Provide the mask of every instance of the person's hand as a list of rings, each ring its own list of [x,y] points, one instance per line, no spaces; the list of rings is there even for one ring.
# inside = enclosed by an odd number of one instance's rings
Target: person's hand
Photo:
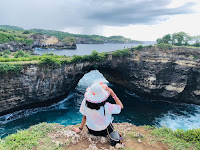
[[[71,129],[77,133],[80,133],[82,131],[78,128],[74,127]]]
[[[110,93],[111,96],[114,95],[114,92],[111,88],[107,87],[106,86],[105,90]]]

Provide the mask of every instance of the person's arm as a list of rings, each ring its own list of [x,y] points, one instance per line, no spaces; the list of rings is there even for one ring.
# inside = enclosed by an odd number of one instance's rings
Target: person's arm
[[[80,127],[82,130],[83,128],[83,127],[86,121],[86,116],[84,116],[82,117],[82,121]]]
[[[116,103],[117,104],[121,106],[121,109],[125,108],[124,107],[122,103],[112,89],[112,92],[110,94],[115,101]]]
[[[106,87],[105,90],[108,91],[113,98],[115,100],[116,104],[121,106],[121,109],[125,108],[124,107],[122,103],[112,89],[108,87]]]
[[[86,116],[84,116],[83,115],[82,120],[80,127],[78,128],[73,127],[73,129],[71,129],[77,133],[80,133],[83,128],[84,125],[86,121]]]

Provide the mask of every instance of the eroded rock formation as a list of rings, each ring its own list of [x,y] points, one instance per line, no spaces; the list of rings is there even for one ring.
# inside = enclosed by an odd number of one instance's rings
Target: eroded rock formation
[[[41,106],[45,104],[57,101],[62,97],[67,95],[71,90],[75,88],[77,84],[84,74],[92,70],[97,68],[110,83],[122,86],[130,90],[143,97],[174,102],[182,102],[187,103],[200,104],[200,52],[199,50],[183,48],[175,48],[171,50],[162,50],[154,47],[152,48],[144,49],[141,51],[132,51],[131,56],[127,57],[109,55],[109,56],[104,62],[82,62],[63,65],[59,68],[55,69],[51,69],[46,67],[40,67],[37,65],[24,65],[22,71],[18,74],[12,73],[0,75],[0,115],[27,107]]]
[[[71,42],[73,43],[65,43],[60,40],[57,38],[53,36],[38,34],[34,34],[30,36],[29,39],[32,39],[34,41],[33,44],[33,48],[38,47],[36,48],[41,48],[45,49],[49,48],[60,49],[75,49],[77,48],[75,43]]]

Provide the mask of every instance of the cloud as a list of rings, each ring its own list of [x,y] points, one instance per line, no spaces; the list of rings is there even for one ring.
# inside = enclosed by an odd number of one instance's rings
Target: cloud
[[[193,13],[192,7],[194,6],[194,3],[187,3],[181,6],[173,8],[168,7],[172,1],[168,0],[103,0],[0,0],[0,24],[4,24],[15,25],[20,26],[26,28],[36,28],[55,29],[59,30],[72,27],[75,28],[83,28],[83,31],[90,29],[95,30],[96,27],[107,26],[122,26],[142,24],[155,24],[160,21],[167,20],[170,16],[184,14]]]

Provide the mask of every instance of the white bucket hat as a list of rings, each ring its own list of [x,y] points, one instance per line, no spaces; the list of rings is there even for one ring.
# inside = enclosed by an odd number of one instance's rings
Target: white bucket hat
[[[102,82],[98,83],[94,83],[89,87],[86,89],[86,93],[84,95],[87,101],[91,102],[92,103],[100,103],[104,101],[109,97],[110,93],[108,92],[104,89],[107,85],[102,83]]]

